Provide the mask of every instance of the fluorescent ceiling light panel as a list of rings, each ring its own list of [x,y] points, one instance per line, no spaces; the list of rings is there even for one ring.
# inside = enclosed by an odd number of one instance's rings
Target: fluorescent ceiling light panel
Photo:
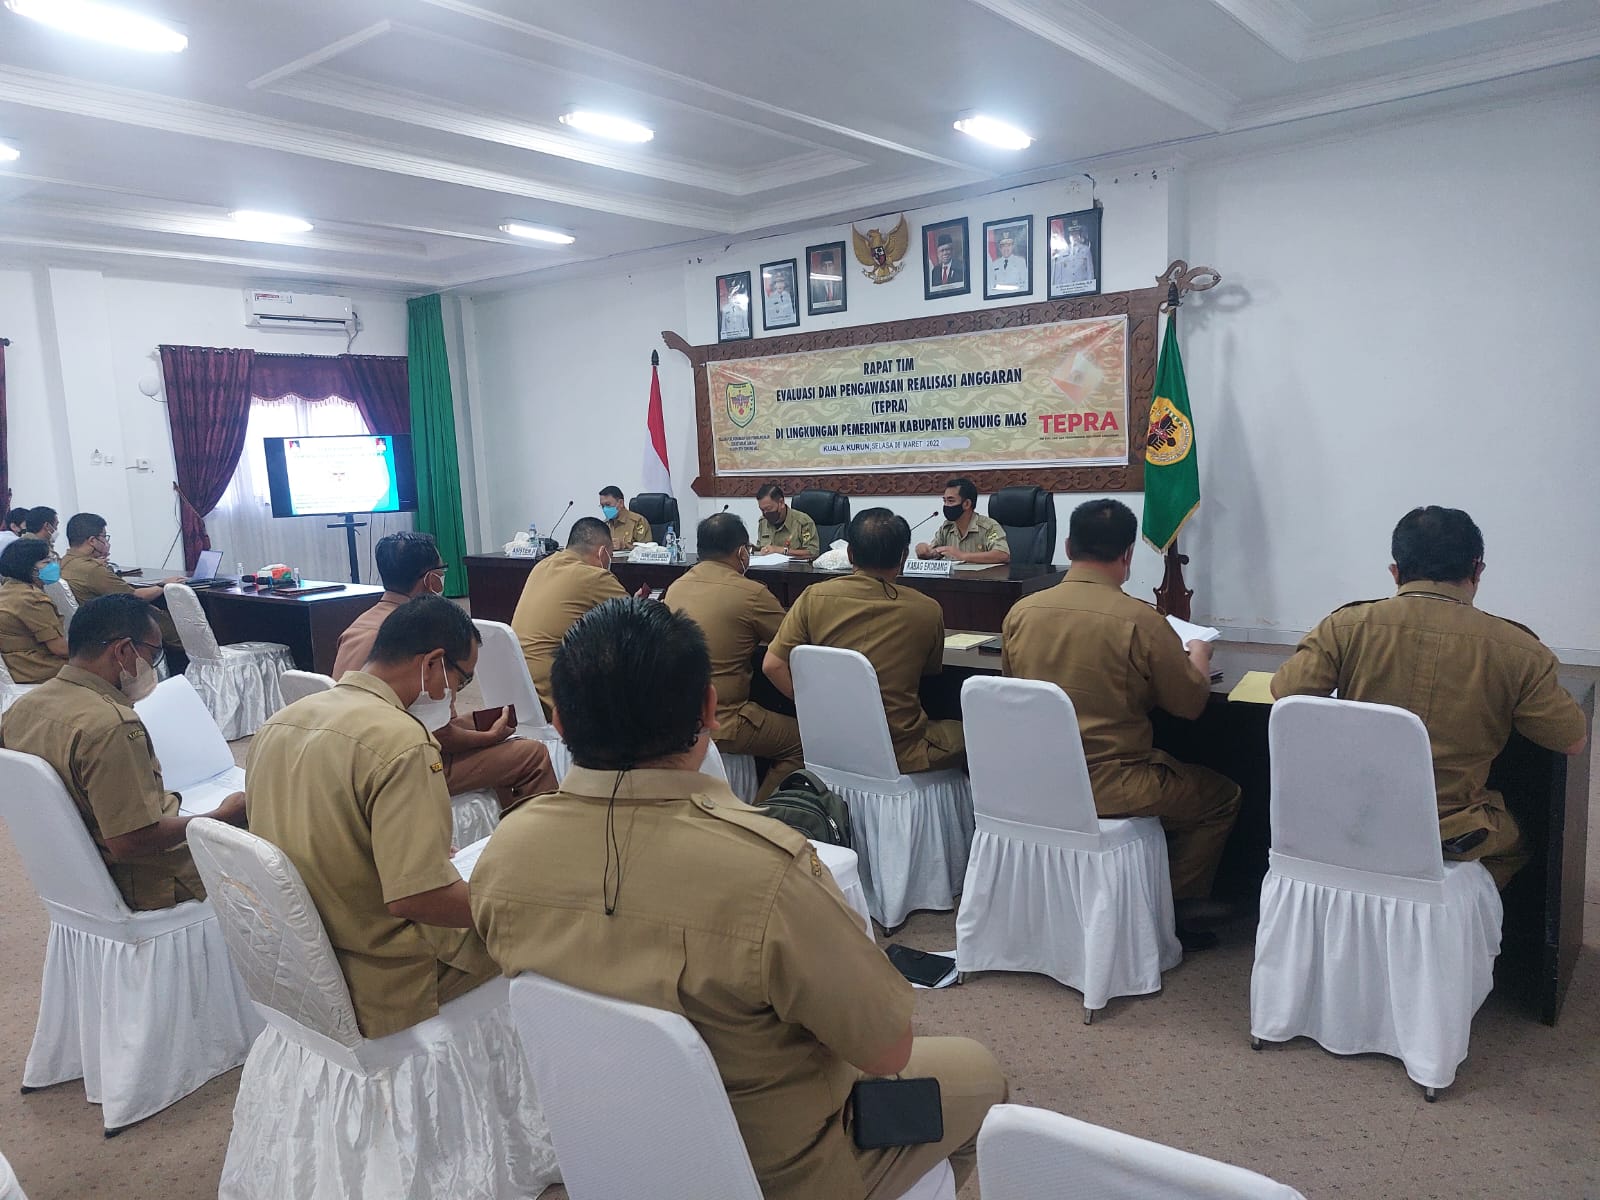
[[[989,145],[1006,150],[1022,150],[1028,148],[1035,139],[1014,126],[994,118],[979,114],[962,118],[954,122],[955,129]]]
[[[499,226],[501,231],[513,237],[554,245],[569,245],[574,243],[576,239],[573,235],[557,230],[515,222],[507,222]]]
[[[181,52],[188,44],[187,36],[170,26],[145,15],[99,0],[6,0],[6,6],[15,13],[72,35],[132,50],[167,53]]]
[[[633,143],[645,143],[653,139],[654,131],[648,127],[625,118],[583,110],[576,110],[560,116],[561,123],[585,133],[612,140]]]
[[[0,162],[7,162],[14,161],[20,157],[20,150],[13,146],[0,141]]]
[[[314,226],[303,219],[291,216],[252,210],[236,210],[229,214],[232,221],[243,231],[258,235],[281,235],[310,232]]]

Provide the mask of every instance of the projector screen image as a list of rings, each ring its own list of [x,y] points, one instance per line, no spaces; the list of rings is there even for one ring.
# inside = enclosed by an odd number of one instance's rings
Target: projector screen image
[[[418,508],[410,435],[363,435],[265,438],[264,447],[273,517],[414,511]]]

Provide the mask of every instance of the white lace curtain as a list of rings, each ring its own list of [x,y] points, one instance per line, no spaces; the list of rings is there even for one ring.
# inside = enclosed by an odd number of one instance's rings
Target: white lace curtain
[[[273,518],[262,439],[275,437],[360,434],[370,433],[356,404],[340,398],[310,400],[289,396],[272,400],[253,399],[244,450],[229,486],[206,522],[212,547],[223,552],[222,573],[233,574],[240,565],[248,572],[275,562],[299,567],[303,578],[347,583],[350,579],[346,536],[342,530],[325,528],[336,519],[324,516]],[[412,528],[412,513],[360,515],[369,525],[357,533],[361,583],[378,583],[370,547],[386,534]]]

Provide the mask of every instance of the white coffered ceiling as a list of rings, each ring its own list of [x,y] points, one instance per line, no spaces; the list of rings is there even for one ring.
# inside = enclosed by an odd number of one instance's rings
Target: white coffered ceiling
[[[157,269],[420,290],[488,287],[589,260],[836,219],[1135,153],[1160,158],[1254,131],[1579,63],[1579,79],[1600,80],[1600,0],[678,0],[130,0],[128,4],[182,25],[191,40],[184,54],[151,56],[78,42],[0,9],[0,137],[24,152],[0,170],[0,261],[89,263],[134,274]],[[558,115],[578,106],[634,117],[658,131],[647,146],[619,146],[562,127]],[[1011,119],[1038,139],[1020,155],[988,150],[951,129],[953,118],[972,109]],[[225,215],[242,207],[304,215],[316,230],[271,241],[242,240]],[[498,232],[508,219],[559,227],[578,239],[563,249],[529,247]]]

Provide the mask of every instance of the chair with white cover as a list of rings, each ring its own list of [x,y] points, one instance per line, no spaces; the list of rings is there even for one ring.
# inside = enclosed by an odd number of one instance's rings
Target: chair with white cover
[[[874,667],[859,651],[804,645],[789,656],[806,766],[848,802],[861,878],[873,917],[888,930],[899,926],[913,909],[953,909],[964,878],[973,829],[972,798],[966,774],[957,768],[906,775],[898,770]]]
[[[747,804],[752,804],[759,790],[759,780],[754,756],[748,754],[720,752],[725,767],[727,780],[731,789],[740,800]]]
[[[0,1153],[0,1200],[27,1200],[27,1197],[8,1161]]]
[[[176,676],[159,683],[152,693],[133,706],[147,730],[151,747],[160,763],[164,785],[181,796],[181,813],[188,816],[212,811],[230,794],[245,790],[245,774],[200,697],[186,677]]]
[[[226,740],[232,741],[253,734],[266,719],[283,706],[280,679],[283,672],[294,665],[289,646],[256,640],[220,645],[193,589],[184,583],[167,584],[163,594],[189,663],[185,672],[213,715]]]
[[[1493,964],[1500,947],[1502,904],[1491,876],[1481,863],[1443,861],[1430,744],[1426,728],[1416,715],[1398,707],[1299,695],[1276,702],[1269,721],[1272,846],[1262,892],[1251,985],[1252,1045],[1309,1036],[1334,1054],[1379,1053],[1399,1058],[1429,1100],[1451,1083],[1468,1050],[1472,1017],[1491,990]]]
[[[284,705],[291,704],[308,696],[332,689],[335,685],[335,680],[330,676],[321,673],[304,671],[297,669],[284,670],[280,680],[280,689]]]
[[[367,1040],[359,1030],[346,983],[319,914],[296,868],[279,849],[253,834],[204,818],[188,826],[190,850],[216,907],[228,950],[267,1026],[251,1051],[240,1081],[218,1200],[306,1200],[335,1195],[353,1200],[421,1200],[441,1196],[487,1200],[535,1197],[559,1176],[508,1001],[507,981],[497,978],[442,1006],[438,1015],[392,1035]]]
[[[1092,1197],[1096,1200],[1305,1200],[1298,1191],[1253,1171],[1091,1124],[1054,1112],[1022,1105],[1004,1104],[990,1108],[977,1140],[977,1174],[983,1200],[1058,1200],[1063,1197]]]
[[[562,1167],[565,1187],[572,1200],[620,1200],[625,1197],[648,1197],[652,1200],[761,1200],[761,1193],[715,1061],[694,1026],[682,1015],[584,991],[527,971],[511,980],[511,1008],[525,1045]],[[905,1194],[908,1200],[955,1200],[954,1177],[947,1162],[940,1164]]]
[[[475,676],[486,707],[514,706],[518,717],[517,735],[540,741],[547,747],[556,779],[562,779],[571,765],[571,755],[557,731],[547,722],[518,638],[510,626],[502,622],[474,619],[482,639]]]
[[[1183,957],[1175,929],[1166,840],[1156,818],[1102,819],[1097,816],[1075,710],[1069,697],[1053,682],[978,676],[965,681],[961,694],[976,826],[956,927],[958,968],[964,973],[993,970],[1043,973],[1083,993],[1086,1023],[1111,997],[1159,992],[1162,974]]]
[[[4,713],[15,701],[38,685],[32,684],[25,685],[16,683],[4,661],[0,656],[0,716]]]
[[[62,619],[64,630],[70,625],[71,621],[80,606],[70,586],[65,579],[57,579],[55,582],[43,585],[44,590]]]
[[[108,1136],[165,1108],[242,1062],[261,1025],[229,960],[210,901],[187,901],[165,910],[130,911],[112,880],[81,818],[51,765],[33,756],[0,749],[0,809],[32,883],[50,919],[36,1032],[22,1074],[25,1093],[82,1077],[88,1101],[102,1105],[102,1121]]]

